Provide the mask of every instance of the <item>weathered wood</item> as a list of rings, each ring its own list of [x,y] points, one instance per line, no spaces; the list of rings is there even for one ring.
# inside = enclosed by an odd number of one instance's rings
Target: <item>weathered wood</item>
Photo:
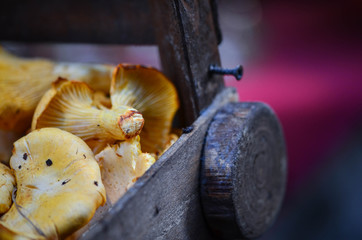
[[[197,120],[193,125],[193,130],[189,133],[183,134],[175,144],[166,152],[161,157],[134,185],[116,204],[106,216],[85,235],[82,239],[133,239],[212,239],[206,225],[202,212],[199,191],[199,183],[200,157],[205,135],[208,125],[216,111],[228,102],[237,100],[237,95],[234,89],[226,89],[215,98],[212,104]]]
[[[274,221],[282,203],[286,182],[286,149],[281,127],[275,115],[269,107],[261,103],[228,103],[214,117],[207,132],[201,170],[201,192],[202,204],[208,224],[218,238],[223,239],[230,239],[253,238],[260,236]]]
[[[184,125],[191,125],[199,115],[201,111],[209,105],[217,94],[223,87],[223,78],[217,75],[211,76],[208,75],[208,68],[210,64],[215,64],[220,65],[217,35],[215,32],[214,21],[209,0],[149,0],[150,4],[150,8],[153,13],[154,25],[156,26],[155,31],[156,40],[158,44],[161,62],[164,73],[172,80],[178,89],[181,103],[181,114]]]
[[[73,42],[96,43],[135,44],[156,44],[153,29],[151,22],[151,13],[149,9],[147,0],[127,1],[129,0],[109,0],[105,1],[97,0],[54,0],[50,1],[44,0],[24,0],[20,1],[6,0],[2,0],[0,10],[0,25],[1,33],[0,38],[2,41],[6,40],[28,42]]]

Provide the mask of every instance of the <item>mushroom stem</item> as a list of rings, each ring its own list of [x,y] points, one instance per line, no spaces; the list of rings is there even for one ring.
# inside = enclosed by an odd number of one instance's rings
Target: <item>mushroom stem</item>
[[[111,110],[107,109],[100,110],[95,108],[89,107],[76,112],[75,111],[66,116],[60,121],[54,121],[53,116],[47,116],[42,119],[41,124],[37,124],[36,128],[48,127],[49,126],[56,127],[74,134],[86,141],[91,140],[103,139],[126,140],[138,135],[143,127],[144,120],[141,114],[137,110],[127,107],[119,108]]]
[[[137,65],[119,64],[113,74],[110,93],[112,105],[112,108],[125,105],[134,107],[141,112],[145,120],[145,124],[140,134],[141,140],[142,151],[156,154],[162,152],[168,140],[173,118],[178,108],[178,99],[176,89],[168,78],[156,69]]]
[[[102,134],[107,133],[107,136],[100,136],[103,138],[110,137],[116,140],[124,140],[129,139],[138,135],[142,129],[144,122],[142,115],[135,109],[124,106],[116,109],[110,110],[103,110],[101,114],[99,126],[97,125],[101,130]]]
[[[32,130],[48,127],[55,127],[70,132],[88,142],[92,140],[106,142],[120,140],[126,140],[138,135],[142,129],[144,122],[143,116],[135,109],[127,106],[121,105],[117,107],[110,109],[98,105],[94,98],[94,92],[84,83],[73,81],[68,81],[64,79],[60,79],[52,84],[52,88],[44,95],[35,112],[32,125]]]

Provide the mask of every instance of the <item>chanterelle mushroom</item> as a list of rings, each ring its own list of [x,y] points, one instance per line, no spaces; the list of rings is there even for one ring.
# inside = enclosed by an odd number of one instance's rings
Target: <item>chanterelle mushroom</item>
[[[91,90],[85,90],[86,86],[82,87],[82,93],[79,87],[75,90],[75,85],[80,86],[80,83],[69,82],[65,84],[61,81],[54,83],[52,90],[48,91],[39,103],[33,118],[32,129],[44,127],[58,127],[71,132],[83,138],[93,149],[98,148],[100,151],[106,145],[99,143],[106,137],[110,139],[121,140],[128,139],[137,135],[143,126],[140,112],[145,120],[145,124],[141,133],[141,145],[144,152],[159,154],[165,147],[169,139],[170,129],[174,115],[179,106],[177,94],[176,90],[172,83],[160,72],[153,68],[136,65],[125,65],[119,64],[115,70],[112,78],[111,89],[111,109],[101,108],[99,97],[96,104]],[[108,128],[106,132],[101,129],[106,125],[99,124],[92,120],[92,125],[88,124],[89,118],[93,118],[94,114],[88,112],[91,105],[93,110],[97,107],[108,113],[118,112],[124,115],[120,118],[119,122],[123,124],[125,133],[127,136],[123,138],[118,136],[119,130],[110,115],[103,115],[108,118],[113,122],[104,122],[108,127],[113,123],[114,130]],[[48,102],[54,101],[55,96],[62,97],[62,101],[58,100],[57,106]],[[94,136],[94,133],[103,132],[103,136]],[[61,96],[61,94],[70,94],[72,91],[72,96]],[[69,121],[67,120],[76,115],[76,119]],[[72,90],[63,91],[59,89],[66,88]],[[80,103],[86,100],[86,104]],[[97,125],[98,129],[93,127]],[[125,114],[127,110],[129,114]]]
[[[7,212],[10,208],[12,202],[11,195],[15,185],[15,179],[11,171],[8,167],[3,164],[0,163],[0,214]]]
[[[28,59],[17,57],[7,52],[0,46],[0,129],[16,131],[21,132],[30,127],[32,115],[35,109],[37,104],[42,96],[50,87],[52,82],[61,77],[86,82],[96,90],[109,91],[112,73],[114,67],[109,65],[93,64],[63,63],[56,63],[42,59]]]
[[[114,204],[133,184],[155,161],[155,160],[150,154],[142,153],[141,149],[139,136],[138,136],[130,140],[121,142],[111,146],[107,146],[105,149],[95,156],[100,166],[101,170],[102,180],[105,186],[108,198],[111,204]]]
[[[173,118],[179,106],[177,91],[171,82],[159,71],[153,68],[139,65],[131,65],[119,64],[114,72],[111,85],[111,99],[113,108],[124,105],[131,106],[141,112],[145,120],[145,124],[141,133],[141,146],[143,151],[158,154],[163,150],[168,140]]]
[[[32,125],[32,130],[39,129],[45,127],[56,127],[72,133],[80,137],[90,145],[96,141],[100,141],[104,143],[113,142],[116,140],[123,140],[131,138],[139,134],[142,128],[144,121],[141,114],[135,109],[125,106],[120,106],[117,108],[108,109],[105,107],[101,107],[99,102],[95,103],[93,91],[85,83],[60,79],[53,83],[52,87],[43,97],[39,103],[34,114]]]
[[[50,128],[45,128],[31,132],[14,143],[14,152],[9,164],[14,171],[17,183],[17,191],[13,193],[15,201],[10,209],[0,220],[0,239],[62,239],[84,225],[91,219],[97,208],[105,203],[106,199],[105,191],[100,174],[100,170],[91,150],[80,138],[60,129]]]

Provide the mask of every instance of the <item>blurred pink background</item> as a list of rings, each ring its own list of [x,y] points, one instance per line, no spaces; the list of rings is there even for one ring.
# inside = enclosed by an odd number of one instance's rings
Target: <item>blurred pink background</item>
[[[283,126],[288,150],[288,186],[282,211],[274,226],[261,239],[362,239],[362,146],[362,2],[350,0],[346,1],[252,1],[220,1],[220,22],[224,35],[224,40],[220,47],[223,66],[230,67],[240,63],[244,66],[244,77],[240,83],[227,76],[226,85],[236,87],[242,101],[262,101],[268,103],[276,112]]]
[[[220,49],[222,60],[224,66],[233,66],[239,63],[243,64],[245,73],[242,82],[237,82],[230,78],[226,78],[226,85],[237,87],[241,101],[262,101],[268,103],[275,111],[282,122],[287,143],[289,159],[288,194],[291,194],[312,175],[320,171],[327,162],[326,158],[334,148],[343,143],[362,121],[362,1],[341,1],[337,2],[325,1],[231,1],[227,5],[225,1],[220,1],[221,8],[220,16],[221,28],[224,32],[225,41],[221,44]]]

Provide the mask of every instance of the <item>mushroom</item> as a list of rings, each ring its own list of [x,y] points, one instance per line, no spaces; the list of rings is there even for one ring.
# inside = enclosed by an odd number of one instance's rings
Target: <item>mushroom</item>
[[[96,90],[105,91],[109,91],[112,73],[114,67],[109,65],[93,64],[61,63],[56,63],[42,59],[28,59],[17,57],[7,52],[0,46],[0,129],[23,132],[30,127],[32,115],[35,109],[37,104],[44,93],[51,87],[51,83],[60,77],[86,82]]]
[[[85,140],[91,147],[97,153],[105,147],[107,142],[110,143],[110,139],[119,140],[124,140],[135,136],[141,133],[141,141],[142,151],[157,154],[161,153],[168,141],[173,117],[178,107],[178,99],[176,90],[172,83],[160,72],[153,68],[136,65],[125,65],[119,64],[115,70],[112,79],[110,94],[112,107],[109,109],[101,104],[105,102],[109,107],[109,103],[102,97],[96,98],[92,91],[83,84],[72,82],[65,83],[60,80],[53,84],[52,90],[48,91],[39,103],[33,118],[32,129],[37,129],[43,127],[59,127],[65,130],[69,131]],[[107,121],[100,123],[100,118],[94,119],[96,108],[107,113]],[[113,120],[118,113],[119,119],[119,123],[124,125],[124,135],[120,131]],[[143,123],[140,112],[145,120],[145,125],[140,133]],[[62,98],[61,102],[53,99]],[[66,92],[63,88],[69,89]],[[71,96],[67,96],[72,92]]]
[[[0,218],[0,239],[63,239],[90,221],[97,208],[105,203],[106,199],[105,190],[101,179],[99,167],[89,147],[79,138],[65,131],[54,128],[45,128],[31,132],[14,143],[14,152],[9,164],[14,171],[17,182],[17,190],[13,192],[14,202],[10,210]]]
[[[106,190],[108,199],[108,200],[112,206],[134,183],[156,160],[149,154],[141,152],[140,136],[138,136],[129,140],[120,142],[111,146],[108,146],[98,154],[95,157],[99,164],[101,169],[102,180]]]
[[[125,106],[120,106],[116,108],[109,109],[101,106],[100,101],[94,101],[94,92],[87,84],[82,82],[70,81],[63,79],[59,79],[52,84],[52,88],[45,94],[39,103],[34,114],[32,125],[32,130],[48,127],[56,127],[72,133],[78,136],[88,143],[97,152],[96,146],[103,145],[98,149],[100,150],[108,143],[113,143],[117,140],[122,140],[129,139],[139,134],[142,128],[144,121],[141,114],[135,109]]]
[[[159,71],[153,68],[139,65],[135,65],[119,64],[115,70],[112,79],[110,94],[113,108],[125,105],[134,107],[141,112],[145,120],[145,124],[141,133],[141,141],[142,151],[157,154],[161,153],[168,141],[173,118],[179,106],[177,91],[171,82]]]
[[[2,214],[8,211],[9,210],[12,203],[11,195],[14,187],[15,185],[15,179],[11,171],[8,167],[3,164],[0,163],[0,214]]]

